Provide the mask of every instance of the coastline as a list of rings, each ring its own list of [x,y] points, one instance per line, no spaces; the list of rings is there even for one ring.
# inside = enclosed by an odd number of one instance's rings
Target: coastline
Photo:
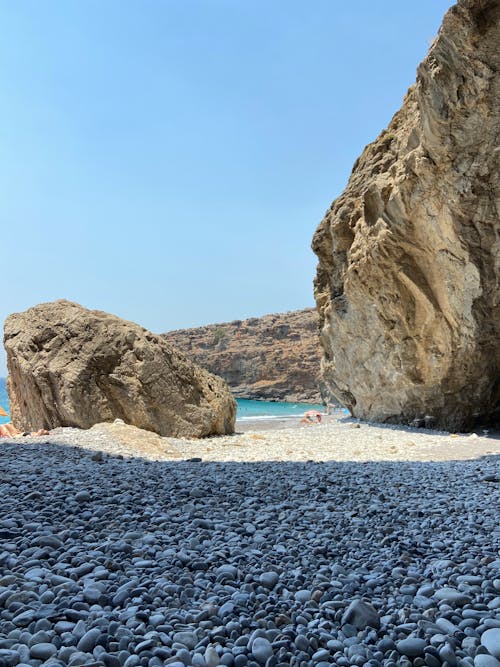
[[[48,436],[34,437],[1,438],[0,444],[14,443],[20,446],[52,444],[127,458],[139,458],[151,461],[183,460],[195,458],[203,461],[240,462],[277,461],[281,462],[334,461],[368,462],[373,461],[461,461],[500,455],[500,438],[499,434],[476,433],[456,434],[409,427],[361,422],[340,413],[324,417],[321,424],[303,425],[298,418],[280,418],[237,421],[235,434],[201,439],[185,439],[164,437],[132,427],[115,428],[113,424],[98,425],[88,430],[64,427],[55,429]]]

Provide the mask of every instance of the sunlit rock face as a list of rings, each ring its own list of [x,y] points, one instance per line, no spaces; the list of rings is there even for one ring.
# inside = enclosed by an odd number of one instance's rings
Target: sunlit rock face
[[[318,319],[316,309],[310,309],[266,315],[261,317],[168,332],[164,336],[167,341],[185,353],[188,357],[207,370],[224,378],[229,385],[234,396],[238,398],[295,402],[321,402],[320,363],[321,353],[318,335]]]
[[[95,424],[120,418],[126,423],[164,436],[197,437],[234,432],[236,405],[225,382],[190,361],[162,338],[133,323],[101,311],[89,310],[75,303],[62,300],[36,306],[24,312],[11,315],[6,320],[4,337],[9,375],[7,383],[13,423],[21,430],[70,426],[89,428]]]
[[[324,380],[357,417],[385,422],[410,422],[428,417],[426,424],[455,430],[500,418],[500,316],[499,133],[500,3],[496,0],[461,0],[445,14],[441,30],[417,72],[417,78],[390,124],[357,160],[345,191],[331,204],[312,241],[319,260],[314,290],[320,314]]]

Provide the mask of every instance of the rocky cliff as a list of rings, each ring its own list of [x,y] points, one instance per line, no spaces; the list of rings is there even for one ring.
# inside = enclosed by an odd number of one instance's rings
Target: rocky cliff
[[[333,203],[316,231],[312,246],[319,259],[315,288],[320,317],[324,378],[329,387],[358,417],[388,422],[410,422],[428,417],[427,423],[451,429],[467,428],[478,422],[498,419],[500,410],[500,232],[498,204],[500,193],[499,146],[500,3],[496,0],[461,0],[446,13],[440,32],[417,71],[417,79],[387,129],[365,150],[355,164],[347,188]]]
[[[178,348],[203,367],[225,379],[231,388],[233,394],[239,398],[313,402],[321,402],[318,379],[320,366],[320,351],[317,314],[315,308],[298,311],[205,326],[197,328],[174,331],[164,334],[166,340]]]
[[[127,424],[164,436],[195,437],[230,433],[234,431],[236,404],[223,380],[194,364],[162,338],[133,323],[101,311],[89,310],[75,303],[61,300],[36,306],[24,312],[11,315],[6,319],[4,340],[9,374],[7,382],[13,423],[21,430],[70,426],[88,428],[100,422],[111,422],[119,417]]]

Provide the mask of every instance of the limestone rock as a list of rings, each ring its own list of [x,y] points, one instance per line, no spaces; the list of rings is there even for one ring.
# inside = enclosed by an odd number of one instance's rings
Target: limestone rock
[[[9,316],[6,321],[4,339],[9,373],[8,382],[12,421],[21,430],[67,426],[86,428],[100,422],[111,422],[120,417],[127,423],[163,436],[197,437],[234,432],[236,405],[224,381],[195,365],[162,338],[135,324],[103,312],[88,310],[77,304],[62,300],[36,306],[24,312]]]
[[[497,0],[460,0],[446,13],[441,30],[417,72],[417,79],[390,124],[356,161],[346,190],[333,203],[317,229],[312,245],[319,259],[315,288],[320,317],[324,380],[356,417],[386,422],[410,422],[428,417],[428,424],[454,430],[497,419],[500,414],[500,229],[498,207],[500,192],[499,146],[500,123],[499,84],[500,48],[500,5]]]
[[[283,401],[321,402],[320,383],[320,362],[321,354],[318,332],[318,318],[316,309],[308,309],[247,319],[195,328],[174,331],[164,334],[166,340],[181,350],[204,368],[224,378],[232,389],[232,393],[239,398],[276,400]]]
[[[135,456],[143,456],[148,459],[153,458],[160,460],[179,458],[183,457],[181,452],[170,442],[165,438],[160,437],[157,433],[138,428],[136,426],[125,424],[119,419],[112,423],[104,422],[96,424],[90,428],[97,435],[113,440],[123,446],[129,451],[133,451]]]

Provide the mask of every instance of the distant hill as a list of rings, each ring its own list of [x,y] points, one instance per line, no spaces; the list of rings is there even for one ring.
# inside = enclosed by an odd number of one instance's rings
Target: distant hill
[[[164,334],[166,339],[203,367],[225,379],[237,398],[276,400],[298,402],[321,402],[319,379],[321,353],[318,335],[318,317],[315,309],[309,308],[303,310],[204,326],[197,328],[178,330]]]

